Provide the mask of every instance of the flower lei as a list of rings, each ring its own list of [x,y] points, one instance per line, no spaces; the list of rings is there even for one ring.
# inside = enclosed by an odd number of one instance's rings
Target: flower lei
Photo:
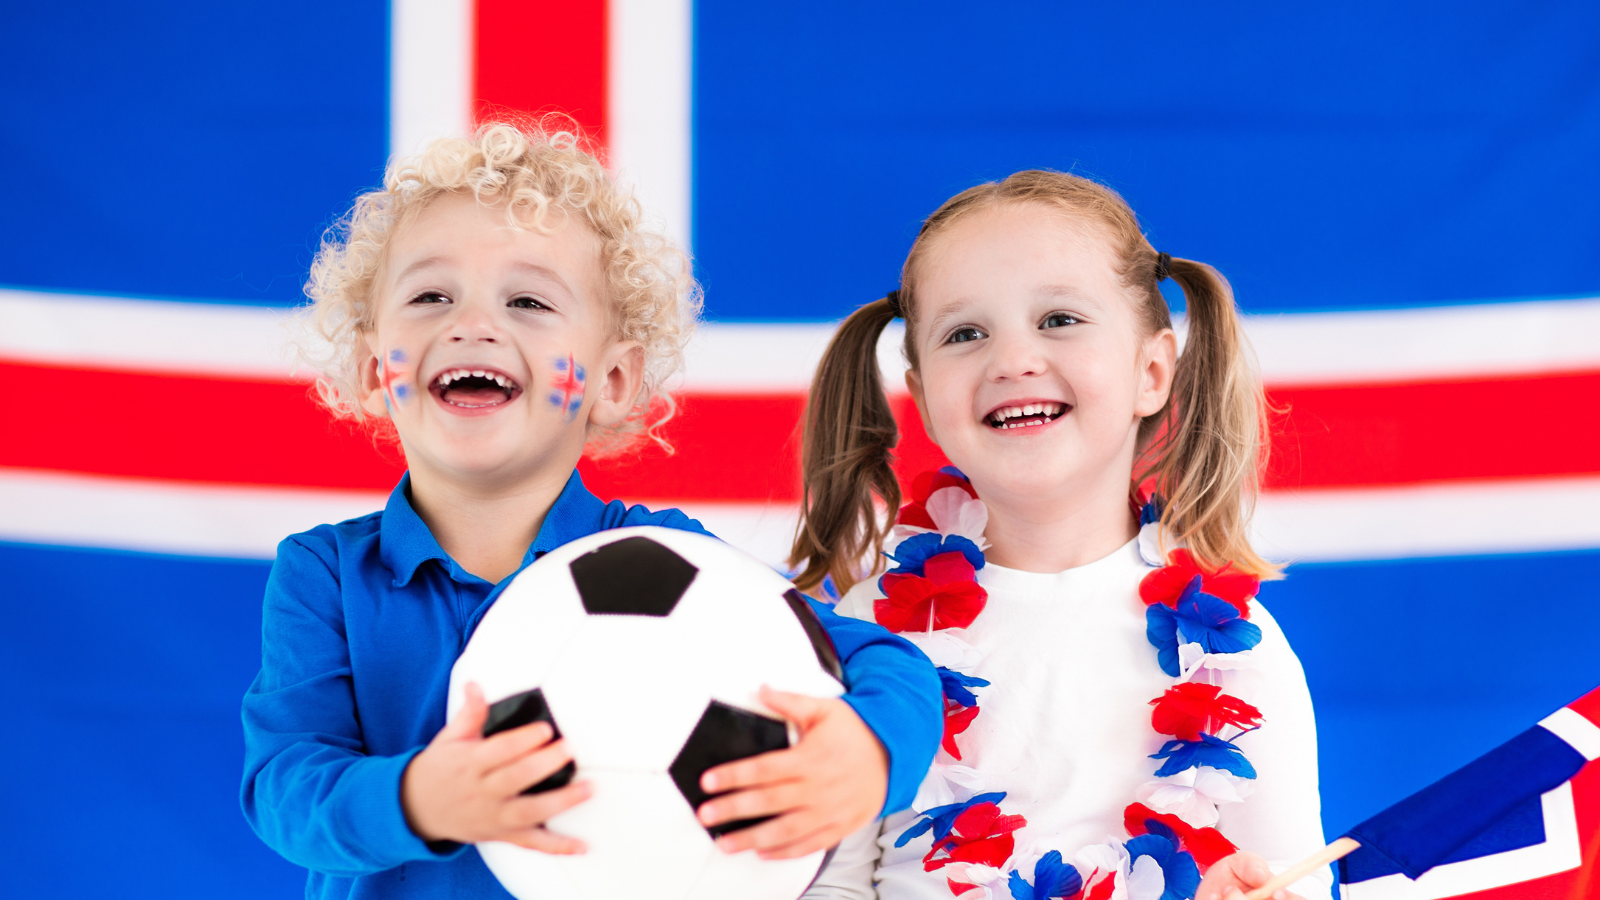
[[[1232,740],[1262,724],[1259,709],[1221,690],[1222,672],[1250,668],[1249,652],[1261,639],[1260,629],[1249,621],[1249,602],[1259,587],[1258,579],[1230,567],[1206,568],[1183,548],[1163,559],[1157,545],[1161,500],[1144,489],[1134,503],[1140,516],[1140,556],[1154,568],[1141,582],[1139,594],[1146,606],[1147,636],[1162,671],[1175,679],[1173,686],[1151,701],[1153,730],[1170,738],[1151,758],[1159,761],[1151,781],[1138,788],[1122,819],[1126,836],[1082,848],[1069,864],[1058,849],[1045,852],[1025,871],[1030,852],[1018,853],[1014,834],[1028,823],[1024,816],[1003,813],[1004,792],[983,792],[979,773],[967,766],[936,762],[918,797],[918,818],[896,839],[897,848],[930,831],[934,842],[922,861],[926,871],[943,870],[952,894],[961,900],[992,900],[1003,886],[1013,900],[1192,900],[1207,867],[1238,849],[1216,829],[1218,804],[1242,801],[1252,791],[1255,770]],[[913,485],[913,501],[900,509],[893,534],[899,541],[887,555],[896,565],[878,581],[883,597],[875,602],[875,619],[892,632],[911,632],[938,667],[945,703],[943,750],[959,764],[959,739],[981,712],[978,693],[991,684],[966,672],[977,661],[973,649],[952,632],[969,626],[984,609],[988,594],[975,580],[985,561],[987,510],[967,478],[952,466],[918,476]],[[1240,730],[1227,741],[1217,734],[1227,726]]]

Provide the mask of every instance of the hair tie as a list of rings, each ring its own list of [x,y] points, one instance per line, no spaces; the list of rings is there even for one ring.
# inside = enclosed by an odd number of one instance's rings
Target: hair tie
[[[900,294],[899,290],[892,290],[885,295],[885,300],[891,313],[893,318],[904,318],[904,314],[900,299]]]
[[[1156,280],[1158,284],[1168,278],[1170,273],[1170,263],[1172,258],[1168,253],[1160,252],[1157,256],[1155,272]]]

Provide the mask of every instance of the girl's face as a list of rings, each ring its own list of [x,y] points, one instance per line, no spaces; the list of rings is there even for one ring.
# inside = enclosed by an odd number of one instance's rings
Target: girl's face
[[[986,500],[1018,504],[1073,503],[1111,491],[1127,496],[1140,418],[1157,412],[1167,399],[1176,352],[1172,331],[1143,335],[1134,300],[1119,283],[1110,246],[1090,227],[1075,227],[1061,212],[1038,204],[1009,204],[976,213],[937,237],[920,265],[916,290],[917,320],[913,337],[920,366],[906,376],[929,434]]]
[[[628,413],[641,382],[643,352],[637,343],[617,340],[605,293],[598,235],[570,217],[546,234],[509,227],[503,205],[484,205],[468,194],[439,196],[394,237],[375,289],[375,327],[365,335],[370,355],[362,367],[363,410],[392,419],[414,475],[437,474],[486,486],[518,482],[539,474],[564,479],[581,454],[589,424],[614,425]]]

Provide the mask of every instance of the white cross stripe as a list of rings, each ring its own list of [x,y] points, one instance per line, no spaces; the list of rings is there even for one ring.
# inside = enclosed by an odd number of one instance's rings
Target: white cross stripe
[[[1569,708],[1562,708],[1537,724],[1554,734],[1579,752],[1588,760],[1592,761],[1600,757],[1600,726]]]

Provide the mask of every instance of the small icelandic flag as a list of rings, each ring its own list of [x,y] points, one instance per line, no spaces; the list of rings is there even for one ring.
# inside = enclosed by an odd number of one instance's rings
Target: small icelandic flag
[[[1600,693],[1598,688],[1487,754],[1355,827],[1347,834],[1362,845],[1339,862],[1344,900],[1442,900],[1449,897],[1476,900],[1577,900],[1600,897],[1600,762]]]

